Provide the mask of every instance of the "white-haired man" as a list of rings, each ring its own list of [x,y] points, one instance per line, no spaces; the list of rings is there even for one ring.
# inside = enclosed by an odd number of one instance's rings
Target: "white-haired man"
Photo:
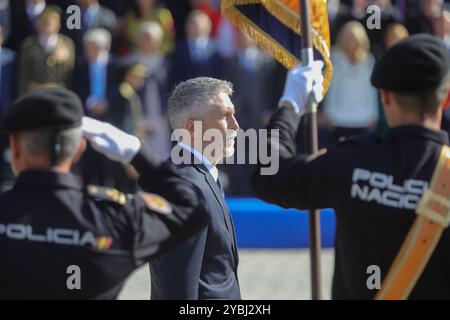
[[[116,72],[116,64],[115,60],[110,53],[111,43],[111,35],[106,29],[98,28],[87,31],[83,36],[84,50],[84,58],[79,63],[76,70],[74,86],[74,90],[80,97],[83,103],[86,114],[96,119],[109,122],[119,127],[119,124],[111,122],[112,107],[111,104],[116,100],[118,84],[115,76]],[[95,152],[89,145],[77,168],[84,179],[86,183],[95,184],[117,188],[116,181],[114,177],[114,173],[120,165]]]
[[[107,98],[112,88],[115,88],[113,79],[114,71],[114,62],[110,55],[111,43],[111,34],[105,29],[97,28],[99,29],[93,29],[85,33],[83,40],[85,59],[81,62],[77,68],[77,72],[76,91],[80,96],[85,105],[87,114],[96,118],[102,118],[106,112],[108,107],[108,103]]]
[[[173,90],[168,102],[169,119],[175,135],[183,137],[172,153],[171,161],[178,164],[179,169],[184,177],[200,189],[206,202],[210,219],[209,226],[200,233],[158,259],[153,260],[150,267],[152,285],[151,289],[152,299],[241,299],[240,290],[237,274],[238,258],[235,231],[231,215],[225,200],[216,165],[223,157],[232,155],[234,151],[234,139],[239,126],[235,118],[235,110],[230,98],[232,91],[231,83],[211,78],[201,77],[182,82]],[[213,141],[202,137],[209,134],[215,135]]]
[[[163,31],[160,25],[155,22],[146,22],[141,25],[138,37],[138,46],[137,50],[132,56],[148,69],[149,73],[145,80],[144,86],[138,93],[141,99],[143,111],[143,116],[141,126],[146,145],[148,145],[163,158],[167,158],[170,154],[171,145],[170,142],[170,129],[166,113],[166,102],[168,82],[168,73],[169,65],[167,60],[161,52],[161,47],[163,39]]]

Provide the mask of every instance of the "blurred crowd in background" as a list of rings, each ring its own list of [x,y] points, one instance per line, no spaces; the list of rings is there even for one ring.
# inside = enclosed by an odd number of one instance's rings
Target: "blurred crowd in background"
[[[219,0],[99,0],[0,0],[0,117],[17,97],[42,86],[63,86],[74,90],[84,101],[86,115],[108,122],[140,138],[163,158],[169,157],[172,145],[166,109],[167,98],[170,91],[178,82],[199,76],[206,76],[229,80],[234,84],[233,101],[236,107],[237,119],[242,129],[263,128],[282,93],[286,70],[265,53],[221,16]],[[375,62],[386,49],[410,34],[422,32],[433,34],[442,39],[450,49],[450,6],[443,0],[328,0],[332,47],[331,56],[334,68],[333,79],[328,93],[319,110],[319,138],[321,147],[333,144],[343,137],[372,132],[385,133],[387,127],[377,91],[370,85],[370,75]],[[133,192],[136,188],[136,174],[133,169],[111,161],[89,148],[75,169],[86,183],[114,187],[125,192]],[[227,195],[246,196],[251,194],[250,186],[251,166],[236,165],[221,168],[221,178],[226,186]],[[0,135],[0,190],[7,190],[13,182],[6,137]],[[80,7],[82,28],[70,30],[66,22],[70,16],[65,9],[74,3]],[[381,8],[381,29],[369,30],[367,7],[374,4]],[[450,114],[446,114],[443,123],[445,129],[450,130]]]

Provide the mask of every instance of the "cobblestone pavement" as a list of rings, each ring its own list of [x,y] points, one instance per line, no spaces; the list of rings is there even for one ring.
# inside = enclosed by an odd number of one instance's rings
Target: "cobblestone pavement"
[[[295,300],[310,299],[310,280],[309,251],[297,249],[287,250],[277,250],[241,249],[240,254],[239,277],[241,286],[242,298],[248,300]],[[127,282],[119,297],[124,300],[133,299],[148,299],[150,294],[150,278],[147,264],[134,272]],[[322,250],[322,290],[324,299],[330,299],[332,275],[333,271],[334,251],[330,249]]]

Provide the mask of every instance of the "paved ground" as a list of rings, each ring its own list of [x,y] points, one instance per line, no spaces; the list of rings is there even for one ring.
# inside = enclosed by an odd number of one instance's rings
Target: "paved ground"
[[[239,275],[243,299],[252,300],[267,300],[271,299],[278,300],[291,300],[310,299],[310,283],[309,250],[256,250],[242,249],[240,252],[240,260]],[[147,264],[136,271],[128,280],[124,288],[118,299],[148,299],[150,290],[149,282],[150,278]],[[331,281],[333,269],[334,250],[322,250],[322,290],[324,299],[329,299],[331,290]]]

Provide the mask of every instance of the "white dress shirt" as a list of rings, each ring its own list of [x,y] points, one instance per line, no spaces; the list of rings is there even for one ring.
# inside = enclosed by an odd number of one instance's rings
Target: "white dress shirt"
[[[178,145],[191,153],[202,162],[202,164],[206,167],[216,183],[218,180],[218,170],[215,165],[214,165],[205,157],[199,152],[195,149],[188,145],[178,141]]]

